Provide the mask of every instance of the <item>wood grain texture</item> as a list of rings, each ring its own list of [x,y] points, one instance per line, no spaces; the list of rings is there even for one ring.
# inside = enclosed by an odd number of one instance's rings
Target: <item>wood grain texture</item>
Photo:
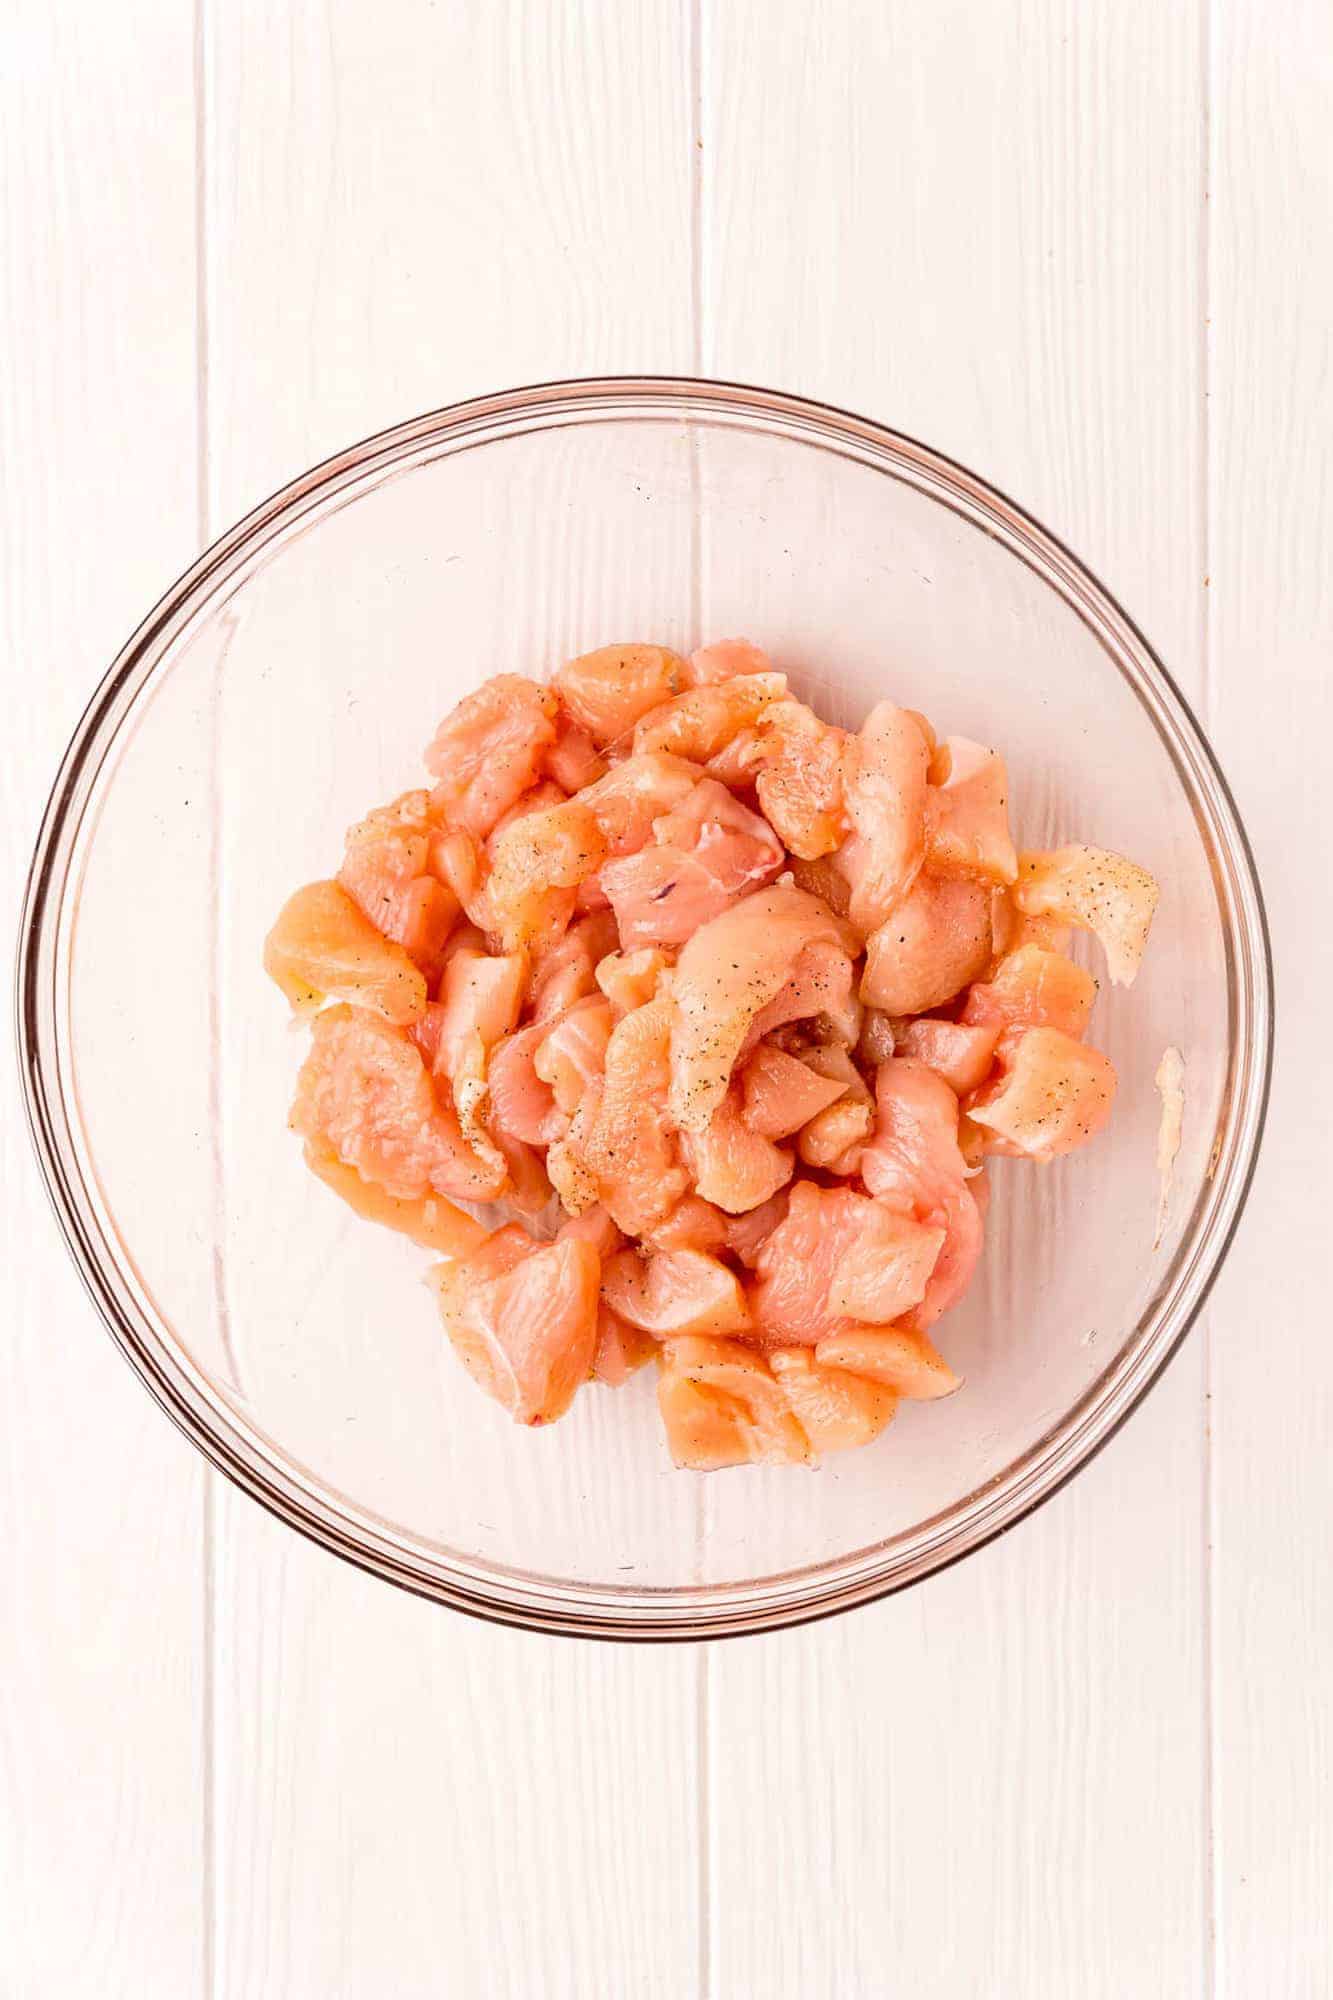
[[[0,1992],[15,1999],[58,1994],[73,2000],[169,2000],[204,1989],[206,1924],[204,1741],[204,1464],[170,1428],[119,1357],[80,1289],[39,1185],[8,1050],[0,1067],[0,1756]],[[143,0],[112,10],[22,3],[6,11],[0,91],[0,677],[6,697],[0,748],[0,894],[7,974],[25,868],[48,785],[67,737],[117,645],[195,548],[194,119],[189,15]]]
[[[1324,822],[1333,778],[1333,321],[1333,163],[1327,126],[1333,75],[1333,17],[1322,4],[1291,4],[1274,13],[1248,0],[1216,0],[1213,19],[1210,208],[1210,724],[1254,841],[1273,929],[1278,1000],[1277,1061],[1267,1140],[1247,1219],[1219,1283],[1211,1316],[1212,1511],[1214,1554],[1217,1948],[1219,1993],[1327,1994],[1333,1954],[1333,1597],[1326,1547],[1333,1510],[1333,1368],[1330,1364],[1327,1224],[1333,1180],[1320,1110],[1333,1085],[1323,997],[1333,978],[1328,922],[1329,856]]]
[[[256,3],[210,10],[206,43],[210,500],[215,527],[307,462],[393,420],[476,391],[633,360],[682,371],[691,357],[689,71],[685,13],[671,0],[622,9],[609,0],[578,7],[301,4],[279,11]],[[229,1498],[221,1511],[218,1587],[218,1986],[228,2000],[360,2000],[369,1993],[570,1996],[609,1992],[674,1999],[692,1988],[698,1949],[696,1663],[688,1653],[551,1646],[474,1625],[388,1591],[281,1533],[249,1504]],[[225,820],[229,871],[245,865],[245,829]],[[538,519],[525,546],[533,562],[558,560]]]
[[[1197,9],[1051,3],[1021,8],[706,6],[704,18],[704,355],[709,372],[788,384],[874,414],[957,455],[1029,506],[1108,578],[1189,688],[1202,680],[1202,36]],[[876,1990],[876,1968],[892,1966],[895,1988],[932,1995],[1182,1993],[1199,1989],[1207,1972],[1206,1901],[1202,1348],[1194,1342],[1128,1429],[1073,1486],[1001,1544],[905,1598],[783,1644],[720,1654],[711,1676],[709,1734],[714,1812],[711,1958],[719,1991],[836,1995]],[[782,1879],[808,1888],[777,1903],[749,1888],[748,1859],[777,1839]],[[754,60],[761,37],[784,47],[781,65]],[[755,1699],[773,1727],[754,1730]]]

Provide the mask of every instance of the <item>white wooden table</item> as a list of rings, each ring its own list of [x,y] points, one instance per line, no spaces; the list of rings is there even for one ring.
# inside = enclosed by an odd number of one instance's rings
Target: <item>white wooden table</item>
[[[483,1628],[397,1594],[308,1547],[208,1473],[134,1382],[81,1295],[44,1206],[7,1063],[0,1082],[0,1992],[6,2000],[415,2000],[415,1996],[856,2000],[861,1996],[1315,1996],[1333,1992],[1333,1317],[1330,1313],[1330,834],[1333,632],[1333,9],[1320,0],[213,0],[0,0],[0,843],[10,913],[55,758],[112,650],[193,552],[272,486],[348,440],[466,393],[564,374],[645,368],[765,381],[866,410],[977,466],[1073,543],[1133,610],[1203,713],[1254,836],[1275,930],[1281,1043],[1268,1145],[1243,1229],[1204,1321],[1141,1412],[1070,1489],[1003,1542],[906,1596],[819,1628],[706,1650],[582,1647]]]

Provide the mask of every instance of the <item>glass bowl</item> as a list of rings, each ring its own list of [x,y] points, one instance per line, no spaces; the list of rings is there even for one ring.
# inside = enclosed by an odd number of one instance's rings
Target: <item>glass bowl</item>
[[[769,1628],[858,1603],[923,1577],[1016,1522],[1081,1466],[1144,1395],[1196,1315],[1239,1217],[1262,1126],[1271,1040],[1270,966],[1259,887],[1238,815],[1196,721],[1144,639],[1102,586],[1048,533],[968,471],[881,426],[791,397],[703,381],[620,379],[539,386],[460,405],[370,439],[301,477],[225,535],[163,599],[120,655],[94,698],[61,768],[34,860],[19,965],[19,1023],[28,1105],[41,1163],[73,1254],[109,1328],[163,1406],[217,1466],[294,1527],[380,1576],[459,1608],[532,1628],[615,1637],[699,1637]],[[759,640],[821,711],[851,724],[884,695],[1006,751],[1018,834],[1028,846],[1084,837],[1138,857],[1164,886],[1152,947],[1133,991],[1103,990],[1092,1030],[1122,1078],[1112,1130],[1088,1151],[1045,1169],[1000,1162],[982,1272],[940,1341],[966,1386],[947,1402],[906,1407],[876,1445],[809,1471],[752,1467],[706,1478],[670,1469],[648,1371],[617,1392],[590,1387],[558,1426],[520,1431],[468,1383],[443,1340],[424,1277],[429,1255],[356,1219],[309,1176],[284,1116],[303,1040],[259,966],[264,932],[291,887],[334,870],[349,821],[415,782],[434,722],[487,674],[548,671],[565,656],[615,638],[650,637],[681,647],[738,631]],[[1155,1069],[1168,1044],[1186,1057],[1183,1139],[1159,1235]]]

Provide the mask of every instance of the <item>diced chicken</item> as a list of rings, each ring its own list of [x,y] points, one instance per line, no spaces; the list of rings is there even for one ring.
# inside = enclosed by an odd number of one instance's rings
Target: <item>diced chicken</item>
[[[757,1258],[758,1279],[749,1300],[758,1337],[779,1344],[815,1345],[860,1316],[847,1310],[848,1299],[874,1311],[876,1325],[920,1304],[944,1237],[939,1227],[916,1229],[907,1219],[875,1201],[844,1188],[828,1189],[800,1180],[792,1187],[786,1218],[766,1239]]]
[[[811,1462],[811,1446],[764,1359],[737,1341],[696,1337],[671,1341],[663,1349],[658,1387],[659,1406],[674,1463],[685,1469],[712,1470],[744,1463],[794,1464]]]
[[[520,675],[501,675],[488,681],[457,705],[439,728],[426,756],[426,765],[437,781],[430,803],[451,824],[483,838],[536,779],[547,747],[554,741],[558,706],[555,693]]]
[[[917,1014],[944,1005],[986,970],[991,956],[990,894],[984,885],[970,880],[942,878],[924,872],[899,904],[868,940],[860,993],[862,1001],[893,1016]]]
[[[1028,1159],[1046,1162],[1085,1144],[1105,1127],[1111,1114],[1116,1086],[1115,1070],[1105,1055],[1052,1028],[1039,1026],[1021,1033],[1000,1077],[969,1102],[969,1116]]]
[[[726,1093],[731,1073],[753,1020],[787,982],[801,954],[811,943],[840,943],[838,923],[816,899],[795,888],[775,884],[749,896],[695,933],[682,951],[673,982],[669,1106],[673,1122],[686,1131],[703,1131]]]
[[[425,790],[406,794],[392,805],[371,813],[348,832],[339,882],[378,931],[402,946],[428,976],[435,971],[443,945],[459,914],[460,899],[428,869],[434,827]]]
[[[743,1117],[752,1131],[772,1141],[788,1137],[847,1092],[846,1081],[819,1075],[812,1067],[767,1041],[761,1042],[746,1061],[742,1075]]]
[[[689,1249],[652,1252],[646,1256],[627,1248],[606,1260],[601,1286],[607,1303],[623,1320],[663,1340],[686,1334],[725,1334],[749,1328],[750,1316],[739,1281],[728,1267],[707,1252]]]
[[[925,1333],[905,1326],[879,1329],[860,1328],[844,1330],[817,1344],[814,1357],[821,1366],[844,1368],[858,1377],[879,1382],[908,1400],[933,1400],[953,1393],[961,1384]]]
[[[654,821],[654,842],[633,854],[606,862],[599,879],[615,913],[622,947],[628,951],[647,945],[678,946],[749,891],[773,879],[784,863],[783,849],[767,823],[734,799],[722,784],[704,778],[677,808]]]
[[[946,1081],[923,1063],[897,1056],[880,1067],[876,1080],[877,1121],[874,1137],[860,1159],[860,1173],[869,1192],[895,1211],[946,1229],[945,1241],[922,1301],[912,1316],[921,1328],[931,1325],[965,1292],[980,1255],[983,1237],[982,1218],[967,1184],[968,1166],[958,1145],[959,1103]]]
[[[348,1002],[375,1011],[392,1024],[403,1025],[421,1018],[428,1003],[425,976],[402,947],[383,937],[337,882],[315,882],[297,891],[284,905],[264,945],[264,967],[297,1012],[312,1013],[325,998]]]
[[[307,1142],[303,1153],[308,1168],[361,1217],[396,1231],[443,1257],[460,1257],[472,1252],[487,1234],[482,1224],[444,1197],[433,1193],[405,1199],[388,1193],[380,1186],[368,1182],[355,1170],[318,1145]]]
[[[1051,1027],[1079,1040],[1089,1024],[1097,986],[1088,972],[1067,959],[1036,944],[1027,944],[1001,959],[989,981],[972,985],[960,1017],[965,1025],[995,1027],[1002,1055],[1015,1038],[1031,1027]]]
[[[489,1124],[498,1144],[507,1136],[528,1145],[549,1145],[565,1135],[570,1121],[556,1103],[552,1086],[535,1071],[536,1054],[553,1028],[551,1020],[538,1020],[498,1041],[486,1066],[490,1100]]]
[[[574,890],[601,866],[607,847],[594,812],[575,799],[524,815],[509,824],[494,839],[488,891],[496,928],[508,950],[542,945],[559,939],[574,913]]]
[[[1000,1032],[999,1022],[972,1024],[930,1019],[909,1021],[903,1032],[899,1047],[903,1055],[926,1064],[945,1080],[960,1098],[980,1087],[990,1072]]]
[[[649,1248],[660,1250],[692,1249],[712,1252],[727,1246],[733,1218],[695,1193],[684,1197],[644,1239]]]
[[[341,1005],[326,1009],[315,1018],[310,1049],[300,1072],[290,1121],[293,1129],[320,1151],[331,1155],[390,1196],[412,1201],[433,1192],[460,1199],[493,1200],[502,1192],[506,1177],[503,1162],[480,1161],[465,1140],[453,1107],[438,1098],[419,1049],[408,1036],[373,1013]]]
[[[598,991],[597,969],[615,948],[618,933],[610,910],[589,914],[577,920],[557,943],[538,953],[532,975],[530,998],[535,1019],[550,1020],[580,1000]]]
[[[833,1039],[850,1046],[857,1042],[864,1011],[856,994],[856,968],[845,944],[819,939],[805,947],[794,964],[790,976],[778,993],[754,1018],[742,1049],[746,1055],[763,1038],[794,1021],[807,1022],[821,1039]]]
[[[598,1311],[596,1342],[591,1372],[593,1380],[612,1387],[620,1387],[658,1353],[658,1343],[653,1337],[622,1320],[603,1300]]]
[[[606,774],[606,760],[600,755],[590,734],[567,714],[562,713],[557,720],[555,738],[544,753],[544,769],[566,794],[576,793]]]
[[[798,1155],[804,1164],[845,1177],[859,1171],[860,1157],[875,1125],[875,1114],[870,1092],[845,1047],[836,1044],[806,1050],[801,1058],[815,1073],[842,1086],[839,1099],[816,1114],[802,1127],[797,1144]]]
[[[945,1242],[945,1230],[876,1208],[872,1221],[837,1263],[828,1293],[828,1308],[834,1314],[871,1325],[887,1325],[920,1303]]]
[[[535,1053],[534,1066],[536,1076],[551,1086],[557,1106],[563,1113],[572,1116],[592,1081],[601,1079],[614,1020],[610,1003],[600,995],[579,1001],[552,1026]]]
[[[1013,884],[1017,873],[1017,857],[1007,821],[1008,783],[1004,762],[997,752],[962,737],[948,737],[940,747],[947,755],[948,774],[942,783],[930,786],[926,812],[926,865],[938,874],[959,875],[996,884]]]
[[[741,730],[752,725],[767,707],[787,695],[786,675],[773,672],[735,677],[723,683],[693,687],[645,715],[634,729],[634,753],[665,753],[703,763],[712,757]]]
[[[898,1407],[898,1394],[878,1381],[860,1378],[843,1369],[821,1366],[809,1347],[771,1349],[766,1356],[772,1373],[816,1454],[855,1448],[870,1443],[890,1422]]]
[[[432,1275],[444,1325],[455,1350],[476,1382],[518,1422],[530,1425],[546,1424],[562,1415],[592,1370],[598,1335],[600,1260],[591,1243],[575,1240],[538,1246],[518,1225],[507,1225],[470,1257],[438,1267]]]
[[[438,830],[431,838],[429,856],[431,870],[461,907],[470,925],[483,932],[495,931],[496,923],[489,900],[487,882],[489,863],[482,843],[464,828]]]
[[[686,670],[688,686],[695,687],[714,685],[736,677],[766,675],[772,671],[771,661],[764,650],[746,639],[730,639],[713,642],[700,648],[689,656]]]
[[[754,1270],[764,1243],[785,1218],[789,1204],[789,1189],[785,1187],[754,1209],[728,1219],[725,1247],[748,1270]]]
[[[844,786],[846,811],[854,832],[838,851],[837,863],[849,886],[848,915],[864,934],[880,926],[910,888],[924,860],[927,789],[930,749],[916,716],[885,701],[873,708],[857,736],[846,745]]]
[[[767,709],[759,724],[758,767],[755,783],[760,807],[786,848],[803,859],[812,860],[833,853],[849,831],[843,786],[848,740],[846,732],[823,723],[806,705],[793,701],[782,701]]]
[[[589,1093],[586,1129],[575,1144],[605,1206],[626,1234],[642,1235],[663,1219],[688,1190],[688,1176],[677,1160],[672,1122],[667,1113],[671,1012],[670,1001],[660,998],[626,1016],[614,1027],[606,1049],[604,1083],[599,1093]]]
[[[682,692],[687,684],[687,667],[681,657],[665,647],[645,644],[608,645],[567,662],[553,677],[554,684],[571,716],[587,733],[595,745],[603,747],[626,735],[642,717]]]
[[[1138,971],[1159,897],[1159,887],[1150,872],[1113,852],[1076,844],[1046,853],[1028,852],[1019,856],[1019,875],[1013,896],[1020,911],[1031,917],[1052,917],[1092,932],[1100,941],[1113,984],[1130,985]]]
[[[700,767],[677,756],[653,753],[626,757],[580,795],[580,802],[594,813],[611,856],[637,852],[651,838],[654,821],[681,804],[701,778]]]
[[[788,1182],[793,1170],[793,1154],[755,1131],[744,1119],[740,1089],[734,1085],[726,1094],[706,1126],[698,1132],[682,1131],[680,1142],[682,1158],[693,1179],[698,1194],[729,1214],[740,1214],[760,1206]]]
[[[597,965],[595,976],[597,985],[610,1001],[618,1018],[653,999],[657,993],[661,976],[670,963],[667,954],[656,947],[644,947],[630,953],[610,952]]]

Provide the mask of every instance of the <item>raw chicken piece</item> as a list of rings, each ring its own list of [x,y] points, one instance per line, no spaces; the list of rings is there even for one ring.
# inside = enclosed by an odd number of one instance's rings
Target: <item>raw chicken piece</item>
[[[883,924],[868,939],[860,993],[862,1001],[893,1016],[917,1014],[943,1005],[986,970],[991,956],[990,894],[983,884],[964,879],[949,879],[923,873]]]
[[[431,839],[429,851],[430,867],[434,875],[447,889],[461,907],[470,925],[483,932],[493,932],[496,926],[487,891],[488,860],[482,842],[461,827],[436,832]]]
[[[786,848],[802,859],[811,860],[833,853],[849,831],[843,786],[848,740],[846,732],[823,723],[806,705],[793,701],[782,701],[767,709],[759,724],[758,767],[755,783],[760,807]]]
[[[732,1217],[697,1195],[686,1195],[644,1239],[649,1248],[663,1251],[682,1249],[714,1251],[728,1245]]]
[[[562,1415],[591,1371],[597,1342],[600,1259],[591,1243],[575,1240],[539,1246],[518,1225],[507,1225],[469,1257],[439,1266],[432,1274],[443,1322],[452,1344],[471,1375],[519,1423],[534,1425],[550,1422]]]
[[[804,1051],[802,1060],[817,1074],[841,1085],[842,1094],[834,1103],[814,1115],[801,1130],[798,1140],[798,1155],[804,1164],[846,1177],[858,1172],[861,1155],[874,1127],[875,1116],[872,1098],[863,1078],[845,1047],[836,1044]]]
[[[616,945],[617,933],[613,915],[608,911],[591,913],[575,922],[557,943],[538,954],[531,978],[531,1000],[533,1013],[538,1020],[552,1019],[580,999],[594,995],[598,989],[597,970]]]
[[[924,1063],[942,1077],[960,1098],[979,1087],[989,1074],[1000,1032],[998,1021],[973,1025],[942,1020],[921,1019],[909,1022],[903,1032],[899,1048],[903,1055]]]
[[[809,1347],[770,1349],[767,1358],[771,1371],[816,1454],[854,1448],[868,1444],[885,1428],[896,1412],[899,1395],[879,1382],[860,1378],[840,1368],[821,1366]]]
[[[604,1261],[623,1246],[624,1239],[608,1212],[599,1205],[595,1205],[576,1217],[566,1219],[557,1230],[555,1241],[578,1240],[590,1242]]]
[[[650,839],[654,821],[681,804],[702,776],[699,766],[674,755],[654,753],[628,756],[580,795],[580,802],[593,812],[612,856],[637,852]]]
[[[758,1279],[750,1300],[757,1336],[774,1343],[812,1345],[839,1331],[854,1317],[844,1301],[850,1300],[875,1312],[877,1325],[921,1303],[944,1235],[938,1227],[922,1227],[865,1196],[800,1180],[792,1187],[786,1219],[768,1236],[757,1258]]]
[[[310,1050],[299,1074],[290,1123],[301,1136],[392,1196],[412,1201],[433,1191],[460,1199],[493,1200],[502,1192],[506,1176],[503,1163],[481,1162],[466,1143],[452,1107],[438,1100],[418,1047],[401,1031],[368,1011],[341,1005],[321,1011],[314,1023]]]
[[[772,672],[771,661],[765,651],[746,639],[730,639],[713,642],[700,648],[690,655],[687,664],[687,682],[692,687],[712,685],[740,676],[756,676]]]
[[[599,994],[580,1001],[552,1025],[536,1052],[534,1064],[536,1076],[551,1086],[560,1111],[572,1117],[591,1082],[602,1078],[608,1044],[614,1023],[611,1005]]]
[[[948,776],[929,790],[926,813],[926,865],[937,873],[975,878],[994,884],[1013,884],[1017,873],[1017,856],[1009,830],[1007,813],[1008,783],[1004,762],[998,753],[964,737],[947,737],[938,749],[948,757]]]
[[[974,1122],[986,1127],[1024,1157],[1045,1163],[1086,1143],[1104,1128],[1110,1117],[1116,1086],[1115,1069],[1105,1056],[1051,1027],[1036,1027],[1021,1034],[999,1078],[969,1102],[968,1111]]]
[[[654,947],[645,947],[630,953],[613,951],[604,956],[596,968],[596,983],[609,1000],[618,1018],[655,998],[662,974],[670,964],[667,954]]]
[[[428,870],[433,826],[429,809],[429,796],[424,790],[407,793],[392,805],[373,812],[349,831],[338,881],[380,933],[401,945],[429,976],[437,966],[440,952],[459,913],[460,899]]]
[[[462,948],[449,957],[441,979],[439,1020],[434,1067],[436,1077],[447,1079],[462,1136],[484,1170],[505,1174],[508,1162],[489,1131],[488,1057],[493,1046],[514,1029],[521,1009],[527,962],[522,952],[499,956]]]
[[[509,951],[556,942],[573,916],[575,889],[598,870],[606,854],[606,843],[594,813],[577,799],[521,815],[494,837],[488,891],[495,927]]]
[[[876,1210],[873,1221],[837,1263],[827,1296],[830,1312],[861,1323],[887,1325],[921,1302],[945,1241],[945,1231],[884,1210]]]
[[[983,1232],[980,1211],[967,1183],[967,1164],[959,1148],[959,1103],[946,1081],[923,1064],[907,1057],[896,1057],[881,1066],[876,1077],[877,1122],[874,1138],[861,1157],[860,1171],[867,1190],[890,1207],[923,1223],[945,1227],[945,1242],[922,1301],[912,1316],[921,1329],[933,1324],[966,1290],[982,1248]]]
[[[764,1243],[785,1218],[789,1204],[789,1190],[784,1187],[764,1203],[752,1210],[728,1219],[725,1246],[748,1270],[754,1269]]]
[[[793,887],[774,885],[750,895],[697,932],[682,950],[673,981],[669,1108],[673,1121],[684,1130],[703,1131],[726,1093],[731,1072],[754,1019],[787,982],[802,951],[815,942],[840,943],[839,924],[816,899]]]
[[[849,885],[848,915],[864,934],[882,924],[913,883],[924,859],[928,768],[931,752],[917,717],[886,702],[876,706],[846,748],[844,786],[846,810],[854,832],[838,851],[837,864]]]
[[[713,780],[703,779],[678,808],[654,821],[654,843],[632,854],[606,862],[599,879],[615,913],[623,950],[649,945],[678,946],[748,891],[773,879],[783,864],[783,850],[770,828]]]
[[[728,1214],[740,1214],[760,1206],[789,1181],[793,1171],[793,1154],[752,1129],[743,1117],[740,1089],[731,1087],[702,1131],[681,1133],[681,1158],[692,1176],[698,1194]]]
[[[673,1461],[683,1469],[712,1470],[743,1463],[798,1464],[812,1460],[808,1441],[765,1361],[738,1341],[695,1337],[671,1341],[663,1348],[658,1389],[659,1404]]]
[[[1013,1041],[1030,1027],[1052,1027],[1080,1040],[1088,1024],[1096,994],[1096,983],[1085,970],[1063,957],[1036,944],[1026,944],[1000,960],[989,982],[973,984],[960,1016],[964,1025],[993,1026],[999,1035],[1001,1058]]]
[[[843,943],[834,944],[822,939],[807,945],[795,962],[790,976],[776,996],[754,1017],[741,1052],[747,1056],[760,1040],[793,1021],[812,1023],[814,1033],[850,1046],[857,1042],[864,1013],[855,992],[856,978],[854,963]]]
[[[687,666],[680,656],[664,647],[642,644],[606,646],[569,661],[553,675],[554,684],[571,716],[586,731],[596,745],[604,747],[628,733],[643,716],[680,693],[687,685]]]
[[[555,739],[545,752],[544,768],[567,795],[577,792],[605,774],[607,768],[606,761],[598,752],[591,736],[565,713],[557,719]]]
[[[1019,876],[1013,896],[1020,911],[1031,917],[1053,917],[1095,933],[1102,947],[1113,984],[1130,985],[1138,971],[1159,897],[1159,887],[1150,872],[1113,852],[1076,844],[1046,853],[1028,852],[1019,856]]]
[[[303,1154],[309,1169],[360,1216],[404,1235],[440,1256],[455,1257],[469,1254],[487,1235],[484,1226],[444,1197],[431,1193],[408,1199],[388,1194],[382,1187],[366,1182],[359,1173],[316,1144],[308,1141]]]
[[[423,1016],[428,1000],[425,976],[401,946],[384,938],[337,882],[315,882],[297,891],[284,905],[264,944],[264,967],[298,1013],[312,1013],[326,997],[374,1010],[390,1022],[402,1026]]]
[[[789,1136],[846,1093],[847,1082],[819,1075],[812,1067],[767,1041],[761,1042],[745,1062],[742,1078],[744,1120],[752,1131],[774,1141]]]
[[[660,752],[705,763],[741,730],[753,724],[766,707],[786,696],[786,675],[771,672],[737,677],[720,684],[694,687],[644,716],[634,729],[635,754]]]
[[[667,1108],[668,1062],[671,1028],[671,1002],[660,998],[626,1016],[615,1026],[607,1046],[603,1088],[588,1094],[586,1128],[577,1139],[571,1130],[571,1142],[592,1178],[600,1199],[626,1234],[642,1235],[663,1219],[688,1190],[688,1176],[679,1164]]]
[[[627,1248],[606,1260],[601,1286],[607,1303],[623,1320],[663,1340],[686,1334],[725,1334],[749,1328],[750,1316],[738,1278],[723,1263],[706,1252],[689,1249],[655,1252],[646,1256]]]
[[[820,1342],[815,1350],[816,1361],[822,1366],[843,1368],[862,1378],[879,1382],[908,1400],[933,1400],[951,1394],[960,1386],[960,1381],[937,1351],[925,1333],[909,1327],[849,1329]]]
[[[653,1337],[622,1320],[603,1300],[599,1306],[596,1343],[592,1366],[592,1379],[607,1386],[619,1387],[658,1353],[658,1344]]]
[[[503,1038],[494,1047],[486,1069],[490,1101],[488,1122],[498,1144],[507,1137],[529,1145],[548,1146],[568,1132],[569,1119],[556,1104],[552,1086],[536,1073],[535,1056],[553,1028],[552,1020],[539,1020]]]
[[[535,780],[547,748],[554,740],[558,706],[555,693],[520,675],[501,675],[488,681],[457,705],[439,728],[424,760],[437,781],[431,806],[450,823],[482,838]]]

